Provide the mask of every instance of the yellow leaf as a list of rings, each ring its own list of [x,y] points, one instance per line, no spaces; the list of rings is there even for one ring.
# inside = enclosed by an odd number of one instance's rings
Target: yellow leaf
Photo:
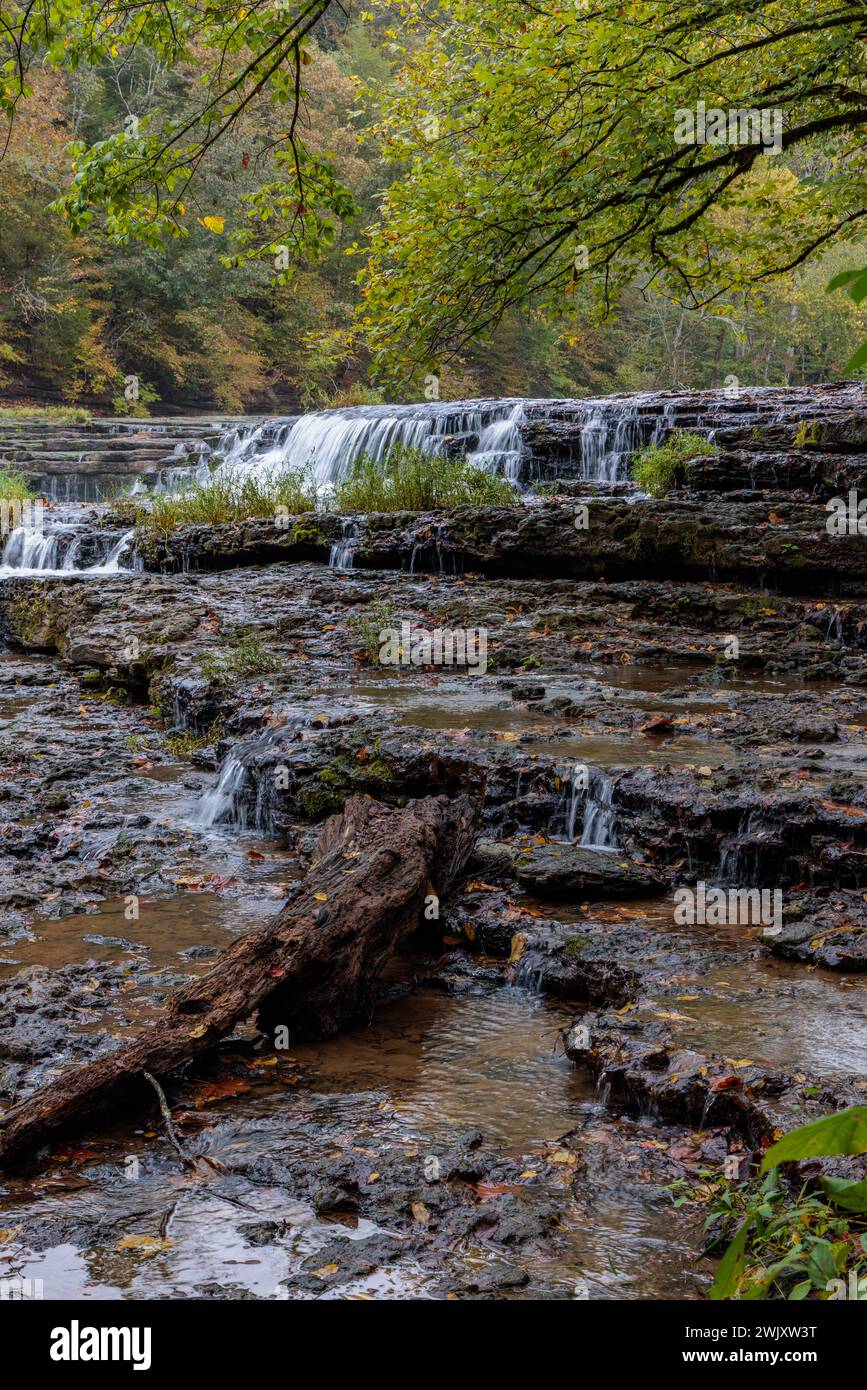
[[[315,892],[313,895],[314,899],[321,902],[327,902],[328,898],[327,894],[323,892]]]
[[[164,1238],[146,1235],[131,1235],[122,1238],[116,1243],[115,1250],[136,1250],[143,1254],[148,1255],[166,1251],[172,1248],[173,1241]]]
[[[322,1279],[326,1279],[338,1272],[338,1265],[335,1263],[329,1263],[317,1270],[313,1271],[314,1276]]]
[[[224,228],[224,218],[217,216],[206,216],[205,218],[199,219],[202,225],[215,234],[219,234],[223,232]]]
[[[513,937],[511,943],[511,952],[508,963],[513,964],[517,962],[523,954],[526,943],[526,937],[520,933],[516,933]]]
[[[190,1039],[194,1039],[201,1038],[206,1033],[206,1026],[202,1024],[195,1029],[191,1031],[189,1035]]]

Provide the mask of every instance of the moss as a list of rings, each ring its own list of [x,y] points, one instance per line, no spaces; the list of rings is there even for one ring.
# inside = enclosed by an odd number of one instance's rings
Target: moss
[[[318,526],[314,524],[299,522],[292,526],[291,539],[293,545],[325,545],[327,542]]]
[[[23,593],[12,598],[6,605],[7,617],[14,636],[23,643],[33,644],[48,620],[48,603],[43,591],[39,589],[31,594]]]
[[[567,960],[573,961],[581,958],[584,950],[590,943],[590,938],[585,936],[575,935],[571,935],[566,941],[563,948],[563,957]]]
[[[820,438],[819,422],[809,422],[802,419],[793,437],[793,447],[800,448],[818,443]]]
[[[320,784],[308,783],[299,791],[296,799],[301,814],[307,819],[314,821],[321,819],[341,809],[344,799],[336,792]]]
[[[204,732],[200,733],[190,730],[175,734],[168,735],[165,740],[168,751],[174,756],[188,761],[194,752],[209,746],[221,736],[222,728],[219,721]]]

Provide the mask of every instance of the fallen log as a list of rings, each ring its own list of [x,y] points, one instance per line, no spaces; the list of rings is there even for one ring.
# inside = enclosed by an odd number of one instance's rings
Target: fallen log
[[[12,1165],[62,1134],[82,1128],[110,1108],[153,1100],[153,1088],[143,1075],[165,1076],[212,1047],[241,1021],[253,1015],[265,1033],[284,1025],[293,1039],[331,1036],[370,1010],[381,970],[397,944],[421,923],[429,897],[444,898],[463,870],[475,840],[479,807],[469,796],[420,798],[397,810],[360,796],[348,798],[343,811],[325,822],[306,877],[294,886],[277,918],[265,928],[238,938],[222,953],[210,971],[173,994],[161,1018],[118,1049],[68,1070],[8,1111],[0,1131],[0,1165]]]

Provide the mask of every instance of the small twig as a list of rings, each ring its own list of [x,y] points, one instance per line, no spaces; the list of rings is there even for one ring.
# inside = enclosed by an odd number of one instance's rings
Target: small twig
[[[189,1167],[195,1167],[195,1161],[185,1154],[174,1130],[170,1111],[164,1091],[154,1076],[149,1071],[143,1071],[143,1076],[152,1086],[157,1094],[159,1106],[166,1128],[169,1139],[181,1158],[182,1162]]]

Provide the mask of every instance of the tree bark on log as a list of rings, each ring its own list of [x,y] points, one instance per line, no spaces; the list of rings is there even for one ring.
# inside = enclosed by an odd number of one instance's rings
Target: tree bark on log
[[[0,1134],[0,1165],[12,1165],[62,1134],[82,1128],[110,1107],[153,1101],[154,1092],[144,1073],[162,1077],[214,1046],[241,1021],[258,1012],[258,1025],[267,1033],[284,1024],[293,1039],[330,1036],[370,1010],[381,970],[397,944],[420,924],[428,895],[445,898],[464,868],[477,834],[479,803],[464,795],[455,798],[427,797],[395,810],[360,795],[348,799],[342,812],[325,823],[305,878],[295,885],[278,916],[267,927],[236,939],[220,956],[211,970],[172,995],[162,1018],[116,1050],[68,1070],[7,1112]]]

